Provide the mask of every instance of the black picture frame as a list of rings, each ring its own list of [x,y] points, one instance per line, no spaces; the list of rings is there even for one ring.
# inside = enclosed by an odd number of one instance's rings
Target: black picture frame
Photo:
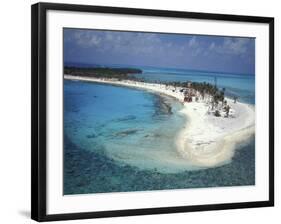
[[[185,12],[129,8],[109,7],[66,4],[42,3],[32,4],[32,14],[31,21],[32,29],[31,33],[32,39],[31,57],[32,61],[31,68],[32,86],[31,91],[32,99],[31,112],[32,110],[31,118],[32,136],[31,145],[32,149],[31,158],[32,163],[31,166],[31,218],[37,221],[49,221],[108,217],[155,214],[215,210],[262,207],[274,206],[274,18],[268,17],[260,17],[203,13]],[[47,95],[46,88],[46,28],[46,14],[48,10],[57,10],[94,13],[105,13],[131,15],[171,17],[178,18],[201,19],[223,21],[248,22],[261,23],[269,25],[269,103],[269,192],[269,200],[265,201],[203,205],[189,206],[167,207],[138,209],[92,212],[79,213],[59,214],[50,215],[46,214],[46,130],[47,126],[46,115],[46,99]]]

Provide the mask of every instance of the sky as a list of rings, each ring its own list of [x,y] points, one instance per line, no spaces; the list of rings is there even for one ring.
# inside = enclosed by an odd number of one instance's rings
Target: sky
[[[64,28],[64,62],[73,63],[96,64],[106,65],[115,64],[127,66],[149,66],[165,68],[171,68],[232,73],[255,74],[255,38],[229,37],[179,34],[132,32],[74,29]]]

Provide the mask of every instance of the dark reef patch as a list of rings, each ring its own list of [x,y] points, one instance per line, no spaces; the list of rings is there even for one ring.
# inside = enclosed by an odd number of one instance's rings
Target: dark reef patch
[[[139,170],[138,168],[117,162],[107,157],[102,146],[96,145],[97,148],[94,152],[85,150],[72,143],[66,134],[64,140],[64,195],[75,194],[117,192],[139,191],[154,190],[196,188],[209,187],[255,185],[255,152],[254,137],[250,144],[237,150],[232,162],[223,166],[209,169],[169,174],[161,173],[156,170]]]
[[[129,115],[127,116],[113,120],[114,121],[118,122],[129,121],[137,119],[135,118],[137,117],[133,115]]]

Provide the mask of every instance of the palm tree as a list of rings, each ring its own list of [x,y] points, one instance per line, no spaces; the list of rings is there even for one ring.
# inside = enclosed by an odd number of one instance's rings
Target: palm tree
[[[226,112],[226,117],[229,117],[230,107],[228,104],[225,108]]]
[[[224,106],[227,106],[227,100],[224,100]]]

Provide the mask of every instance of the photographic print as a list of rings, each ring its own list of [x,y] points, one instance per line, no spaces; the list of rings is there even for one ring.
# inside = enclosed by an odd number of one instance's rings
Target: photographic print
[[[139,215],[218,210],[274,206],[274,17],[250,16],[129,8],[49,3],[32,4],[31,93],[31,152],[31,218],[37,221],[47,221]]]
[[[63,195],[124,192],[171,190],[181,189],[226,187],[255,185],[255,37],[220,36],[189,34],[166,33],[69,28],[64,27],[63,32],[63,154]]]

